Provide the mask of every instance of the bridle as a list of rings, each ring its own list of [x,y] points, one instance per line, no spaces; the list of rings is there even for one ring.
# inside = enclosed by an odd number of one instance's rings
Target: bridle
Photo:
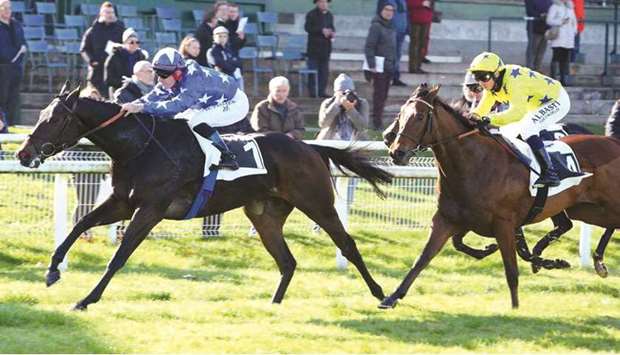
[[[41,142],[40,150],[36,149],[43,159],[54,155],[78,143],[80,139],[87,137],[117,121],[124,116],[125,112],[126,111],[120,110],[117,114],[107,119],[95,127],[78,136],[72,143],[64,143],[52,142],[33,134],[28,135],[29,139]],[[69,107],[61,96],[57,96],[58,101],[63,108],[68,112],[68,119],[63,120],[63,124],[57,137],[62,137],[65,131],[71,122],[75,121],[83,127],[88,127],[80,117],[75,113],[75,107],[77,104],[77,99],[72,108]],[[155,127],[155,123],[153,121],[153,131]]]
[[[431,134],[433,126],[432,120],[433,122],[435,107],[431,103],[421,98],[416,98],[409,102],[410,104],[418,102],[423,104],[429,108],[426,114],[426,121],[425,128],[420,135],[419,139],[416,139],[412,136],[404,132],[407,123],[410,118],[400,128],[398,133],[396,139],[401,136],[406,138],[414,143],[414,147],[408,151],[415,153],[424,151],[428,149],[448,143],[452,141],[461,139],[468,136],[479,132],[479,128],[470,129],[470,124],[463,122],[464,125],[468,127],[465,132],[453,136],[438,140],[437,142],[431,143],[424,145],[421,143],[426,135],[427,134]]]

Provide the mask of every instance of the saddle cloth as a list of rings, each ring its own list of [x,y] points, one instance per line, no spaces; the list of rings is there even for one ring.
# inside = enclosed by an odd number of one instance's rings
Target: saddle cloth
[[[222,169],[218,171],[217,180],[231,181],[245,176],[254,175],[260,175],[267,174],[267,172],[259,146],[251,135],[245,135],[227,134],[222,136],[223,141],[224,140],[231,151],[235,154],[240,167],[240,168],[236,170]]]
[[[582,172],[577,158],[575,154],[569,145],[561,141],[553,140],[555,141],[544,141],[545,146],[556,169],[561,180],[561,184],[556,187],[549,188],[548,196],[553,196],[567,189],[577,185],[584,179],[592,175],[591,173]],[[510,135],[502,135],[495,133],[494,134],[504,139],[517,155],[520,161],[530,168],[530,192],[532,196],[536,196],[537,189],[532,186],[538,178],[540,173],[540,166],[532,150],[528,144],[520,139]],[[580,172],[585,175],[576,177],[568,176],[575,172]]]

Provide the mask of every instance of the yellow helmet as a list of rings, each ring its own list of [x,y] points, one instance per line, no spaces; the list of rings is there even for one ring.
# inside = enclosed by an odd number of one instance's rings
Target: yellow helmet
[[[501,58],[497,54],[490,52],[483,52],[475,57],[471,63],[468,69],[469,72],[488,72],[495,73],[504,69],[504,64]]]

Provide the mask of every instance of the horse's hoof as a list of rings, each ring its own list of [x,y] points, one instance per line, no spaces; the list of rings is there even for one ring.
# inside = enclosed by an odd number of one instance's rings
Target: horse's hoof
[[[72,309],[72,311],[86,311],[87,309],[87,305],[86,305],[81,302],[78,302]]]
[[[59,280],[60,280],[60,271],[58,270],[54,271],[48,271],[46,274],[46,286],[49,287],[51,286]]]
[[[570,263],[565,260],[561,259],[557,259],[555,260],[556,268],[563,269],[569,268],[571,267]]]
[[[595,260],[594,263],[594,267],[597,274],[602,278],[606,278],[608,275],[608,270],[606,266],[602,260]]]
[[[391,295],[390,297],[386,297],[378,306],[379,309],[390,309],[395,308],[398,302],[397,298],[393,298]]]

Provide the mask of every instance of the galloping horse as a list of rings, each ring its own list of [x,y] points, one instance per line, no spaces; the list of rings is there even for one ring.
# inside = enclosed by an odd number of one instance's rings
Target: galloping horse
[[[399,299],[403,298],[415,279],[441,249],[450,237],[472,231],[482,236],[495,238],[502,256],[513,308],[518,308],[518,273],[516,256],[515,231],[524,221],[534,200],[529,191],[529,170],[493,138],[481,133],[475,123],[455,111],[438,97],[439,87],[430,88],[423,84],[416,89],[411,97],[401,108],[398,119],[399,131],[390,148],[390,154],[396,164],[405,165],[417,149],[431,148],[437,161],[439,169],[439,199],[438,210],[433,216],[430,236],[421,254],[396,291],[380,304],[381,308],[394,307]],[[532,223],[540,222],[565,210],[570,218],[606,228],[610,230],[620,227],[620,190],[615,186],[620,179],[620,140],[610,137],[586,135],[574,135],[561,139],[575,151],[582,169],[593,174],[578,185],[549,198],[543,211],[534,218]]]
[[[81,310],[98,301],[112,277],[123,265],[152,229],[163,219],[183,219],[201,187],[204,157],[187,124],[180,120],[156,119],[142,114],[123,118],[119,105],[78,97],[79,88],[68,94],[66,84],[59,95],[42,112],[34,130],[17,154],[22,165],[35,167],[49,157],[75,144],[84,135],[112,158],[112,175],[113,193],[100,205],[80,220],[53,255],[46,277],[48,287],[60,279],[58,266],[80,234],[94,226],[104,225],[131,218],[121,243],[98,284],[87,296],[76,304],[75,309]],[[378,194],[382,194],[377,184],[391,182],[391,175],[371,164],[362,152],[310,145],[292,139],[283,134],[256,134],[254,138],[261,151],[268,174],[247,176],[231,181],[218,181],[208,204],[199,211],[197,217],[219,213],[241,207],[256,229],[266,249],[275,260],[281,274],[281,279],[272,299],[274,303],[281,303],[297,264],[283,237],[282,227],[295,206],[323,228],[342,252],[344,256],[356,266],[374,297],[384,299],[384,292],[371,276],[353,240],[344,228],[333,205],[334,198],[330,176],[329,159],[339,168],[345,167],[368,181]]]

